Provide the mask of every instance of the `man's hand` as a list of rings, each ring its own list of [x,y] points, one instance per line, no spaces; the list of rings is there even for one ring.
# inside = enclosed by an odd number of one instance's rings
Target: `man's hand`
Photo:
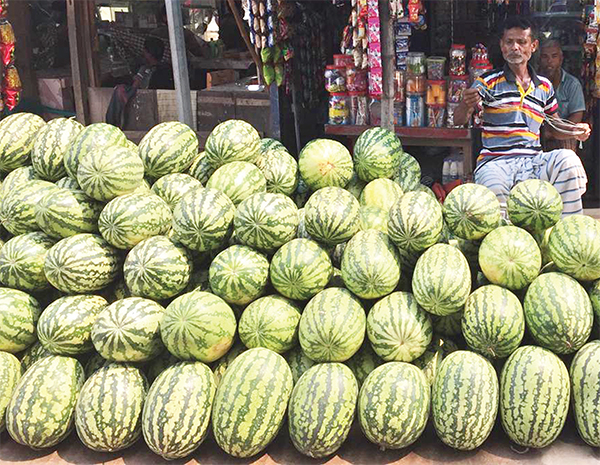
[[[575,125],[576,128],[581,130],[584,131],[584,132],[575,136],[575,138],[579,141],[585,141],[590,137],[591,133],[591,128],[589,124],[587,123],[579,123]]]
[[[463,90],[463,96],[462,101],[468,109],[474,109],[478,106],[481,101],[481,96],[478,89],[472,88]]]

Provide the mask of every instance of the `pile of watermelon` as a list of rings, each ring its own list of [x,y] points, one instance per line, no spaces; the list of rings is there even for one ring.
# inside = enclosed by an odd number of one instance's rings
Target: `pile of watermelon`
[[[512,442],[535,449],[552,444],[564,426],[570,404],[581,438],[592,446],[600,446],[600,342],[598,338],[600,311],[600,222],[581,214],[562,218],[562,201],[554,186],[542,180],[521,181],[510,193],[504,213],[494,193],[482,186],[468,183],[454,188],[442,205],[421,181],[420,167],[393,132],[371,127],[357,139],[352,155],[339,141],[320,139],[308,143],[296,160],[279,141],[261,138],[250,124],[232,119],[215,127],[200,154],[196,133],[177,121],[155,126],[136,147],[118,128],[105,124],[82,125],[65,118],[46,123],[35,115],[19,113],[0,121],[0,217],[3,241],[0,251],[0,424],[16,442],[37,449],[53,447],[67,437],[73,426],[84,445],[96,451],[120,451],[142,438],[153,452],[169,460],[192,454],[210,434],[228,455],[247,458],[265,450],[284,425],[295,448],[309,457],[328,457],[341,447],[356,421],[367,440],[384,449],[403,449],[418,440],[430,419],[441,442],[460,450],[473,450],[485,442],[498,417]]]

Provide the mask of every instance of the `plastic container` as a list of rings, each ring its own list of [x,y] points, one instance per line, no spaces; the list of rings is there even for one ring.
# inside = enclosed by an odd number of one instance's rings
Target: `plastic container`
[[[462,179],[464,157],[463,153],[458,151],[451,154],[444,158],[442,170],[442,183],[445,184],[452,182],[458,179]]]
[[[346,66],[327,65],[325,73],[325,87],[328,92],[333,93],[338,93],[346,91]]]
[[[454,103],[448,102],[446,108],[446,126],[450,128],[457,128],[462,126],[460,126],[455,124],[454,121],[454,116],[457,106],[458,108],[459,103]]]
[[[397,102],[405,102],[405,90],[406,86],[405,81],[405,72],[398,69],[395,73],[394,78],[395,100]]]
[[[425,96],[422,94],[407,94],[405,106],[406,120],[405,124],[409,127],[421,127],[425,126],[426,113],[425,106]]]
[[[353,67],[348,67],[346,70],[346,87],[349,92],[363,92],[367,91],[368,87],[368,83],[367,70],[357,69]]]
[[[450,76],[461,76],[465,75],[467,71],[466,64],[467,54],[466,49],[464,44],[452,44],[450,51],[449,72]]]
[[[427,90],[426,83],[425,74],[418,75],[408,74],[406,77],[406,93],[420,94],[424,94]]]
[[[446,80],[428,80],[427,82],[426,105],[432,105],[445,106],[446,102],[446,95],[447,91],[446,86]]]
[[[471,62],[471,66],[469,67],[469,71],[470,83],[472,83],[479,77],[492,69],[492,65],[488,63],[484,62]]]
[[[329,100],[329,125],[345,125],[350,123],[350,111],[349,98],[347,93],[331,93]]]
[[[444,77],[444,71],[446,59],[445,57],[433,56],[427,58],[427,75],[429,80],[442,80]]]
[[[405,124],[405,103],[403,102],[395,102],[393,107],[394,113],[394,125],[397,126],[404,126]]]
[[[335,66],[349,67],[353,67],[355,66],[354,59],[352,55],[340,54],[337,54],[333,55],[333,61]]]
[[[430,106],[427,106],[427,127],[439,128],[444,127],[445,121],[445,117],[446,109],[444,105],[434,105]]]
[[[349,124],[356,125],[367,125],[369,122],[369,112],[367,96],[366,91],[360,92],[349,92],[348,94],[350,105],[350,113]]]
[[[426,72],[426,63],[425,54],[421,52],[409,52],[407,56],[407,73],[415,75],[424,75]]]
[[[463,91],[468,88],[468,76],[463,76],[461,77],[452,77],[448,82],[447,101],[451,103],[460,103],[462,96]]]

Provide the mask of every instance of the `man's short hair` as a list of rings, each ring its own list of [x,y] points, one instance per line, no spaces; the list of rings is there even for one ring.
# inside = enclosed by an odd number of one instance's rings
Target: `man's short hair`
[[[540,46],[540,50],[551,47],[560,49],[562,52],[562,45],[558,39],[547,39],[542,42]]]
[[[537,39],[537,32],[534,24],[530,20],[525,17],[515,16],[510,17],[504,22],[500,31],[500,37],[503,37],[505,32],[511,29],[517,28],[520,29],[525,30],[529,29],[531,33],[531,37],[532,41]]]
[[[144,44],[144,49],[159,62],[162,60],[164,52],[165,45],[163,41],[159,38],[150,36],[145,39]]]

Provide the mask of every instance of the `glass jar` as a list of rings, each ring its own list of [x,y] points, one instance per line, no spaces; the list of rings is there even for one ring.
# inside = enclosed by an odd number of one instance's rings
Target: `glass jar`
[[[408,74],[406,77],[406,93],[415,93],[422,94],[426,92],[426,80],[424,74],[416,75]]]
[[[327,65],[325,73],[325,86],[327,91],[331,93],[338,93],[346,91],[346,67],[333,65]]]
[[[395,101],[398,102],[405,102],[405,72],[400,70],[395,71],[394,79]]]
[[[406,118],[405,122],[407,127],[420,127],[425,126],[425,119],[426,115],[425,108],[425,99],[423,94],[407,94],[406,99],[405,108]]]
[[[362,91],[363,92],[349,92],[350,110],[350,119],[349,124],[356,125],[368,125],[368,116],[369,112],[366,92]]]
[[[446,102],[446,80],[428,80],[427,84],[426,105],[440,105],[445,106]]]
[[[329,125],[342,125],[349,124],[350,120],[350,110],[347,93],[331,93],[329,100]]]
[[[381,123],[381,102],[379,98],[371,98],[369,105],[370,125],[373,126],[379,126]]]
[[[448,81],[447,101],[451,103],[460,103],[462,96],[463,91],[468,88],[468,79],[465,77],[461,79],[452,78]]]
[[[445,112],[446,108],[442,105],[433,105],[427,107],[427,123],[428,127],[439,128],[444,127],[445,119]]]
[[[407,73],[415,75],[424,75],[426,71],[426,65],[425,54],[421,52],[409,52],[407,56]]]
[[[368,87],[367,70],[357,69],[353,67],[348,67],[346,70],[346,87],[349,92],[365,92]]]
[[[464,44],[453,44],[450,51],[449,74],[453,76],[462,76],[466,75],[467,70],[466,65],[467,52]]]
[[[427,74],[429,80],[440,80],[444,79],[444,71],[446,59],[445,57],[433,56],[427,58]]]
[[[476,79],[492,69],[491,64],[487,63],[472,62],[469,68],[470,83],[473,83]]]

